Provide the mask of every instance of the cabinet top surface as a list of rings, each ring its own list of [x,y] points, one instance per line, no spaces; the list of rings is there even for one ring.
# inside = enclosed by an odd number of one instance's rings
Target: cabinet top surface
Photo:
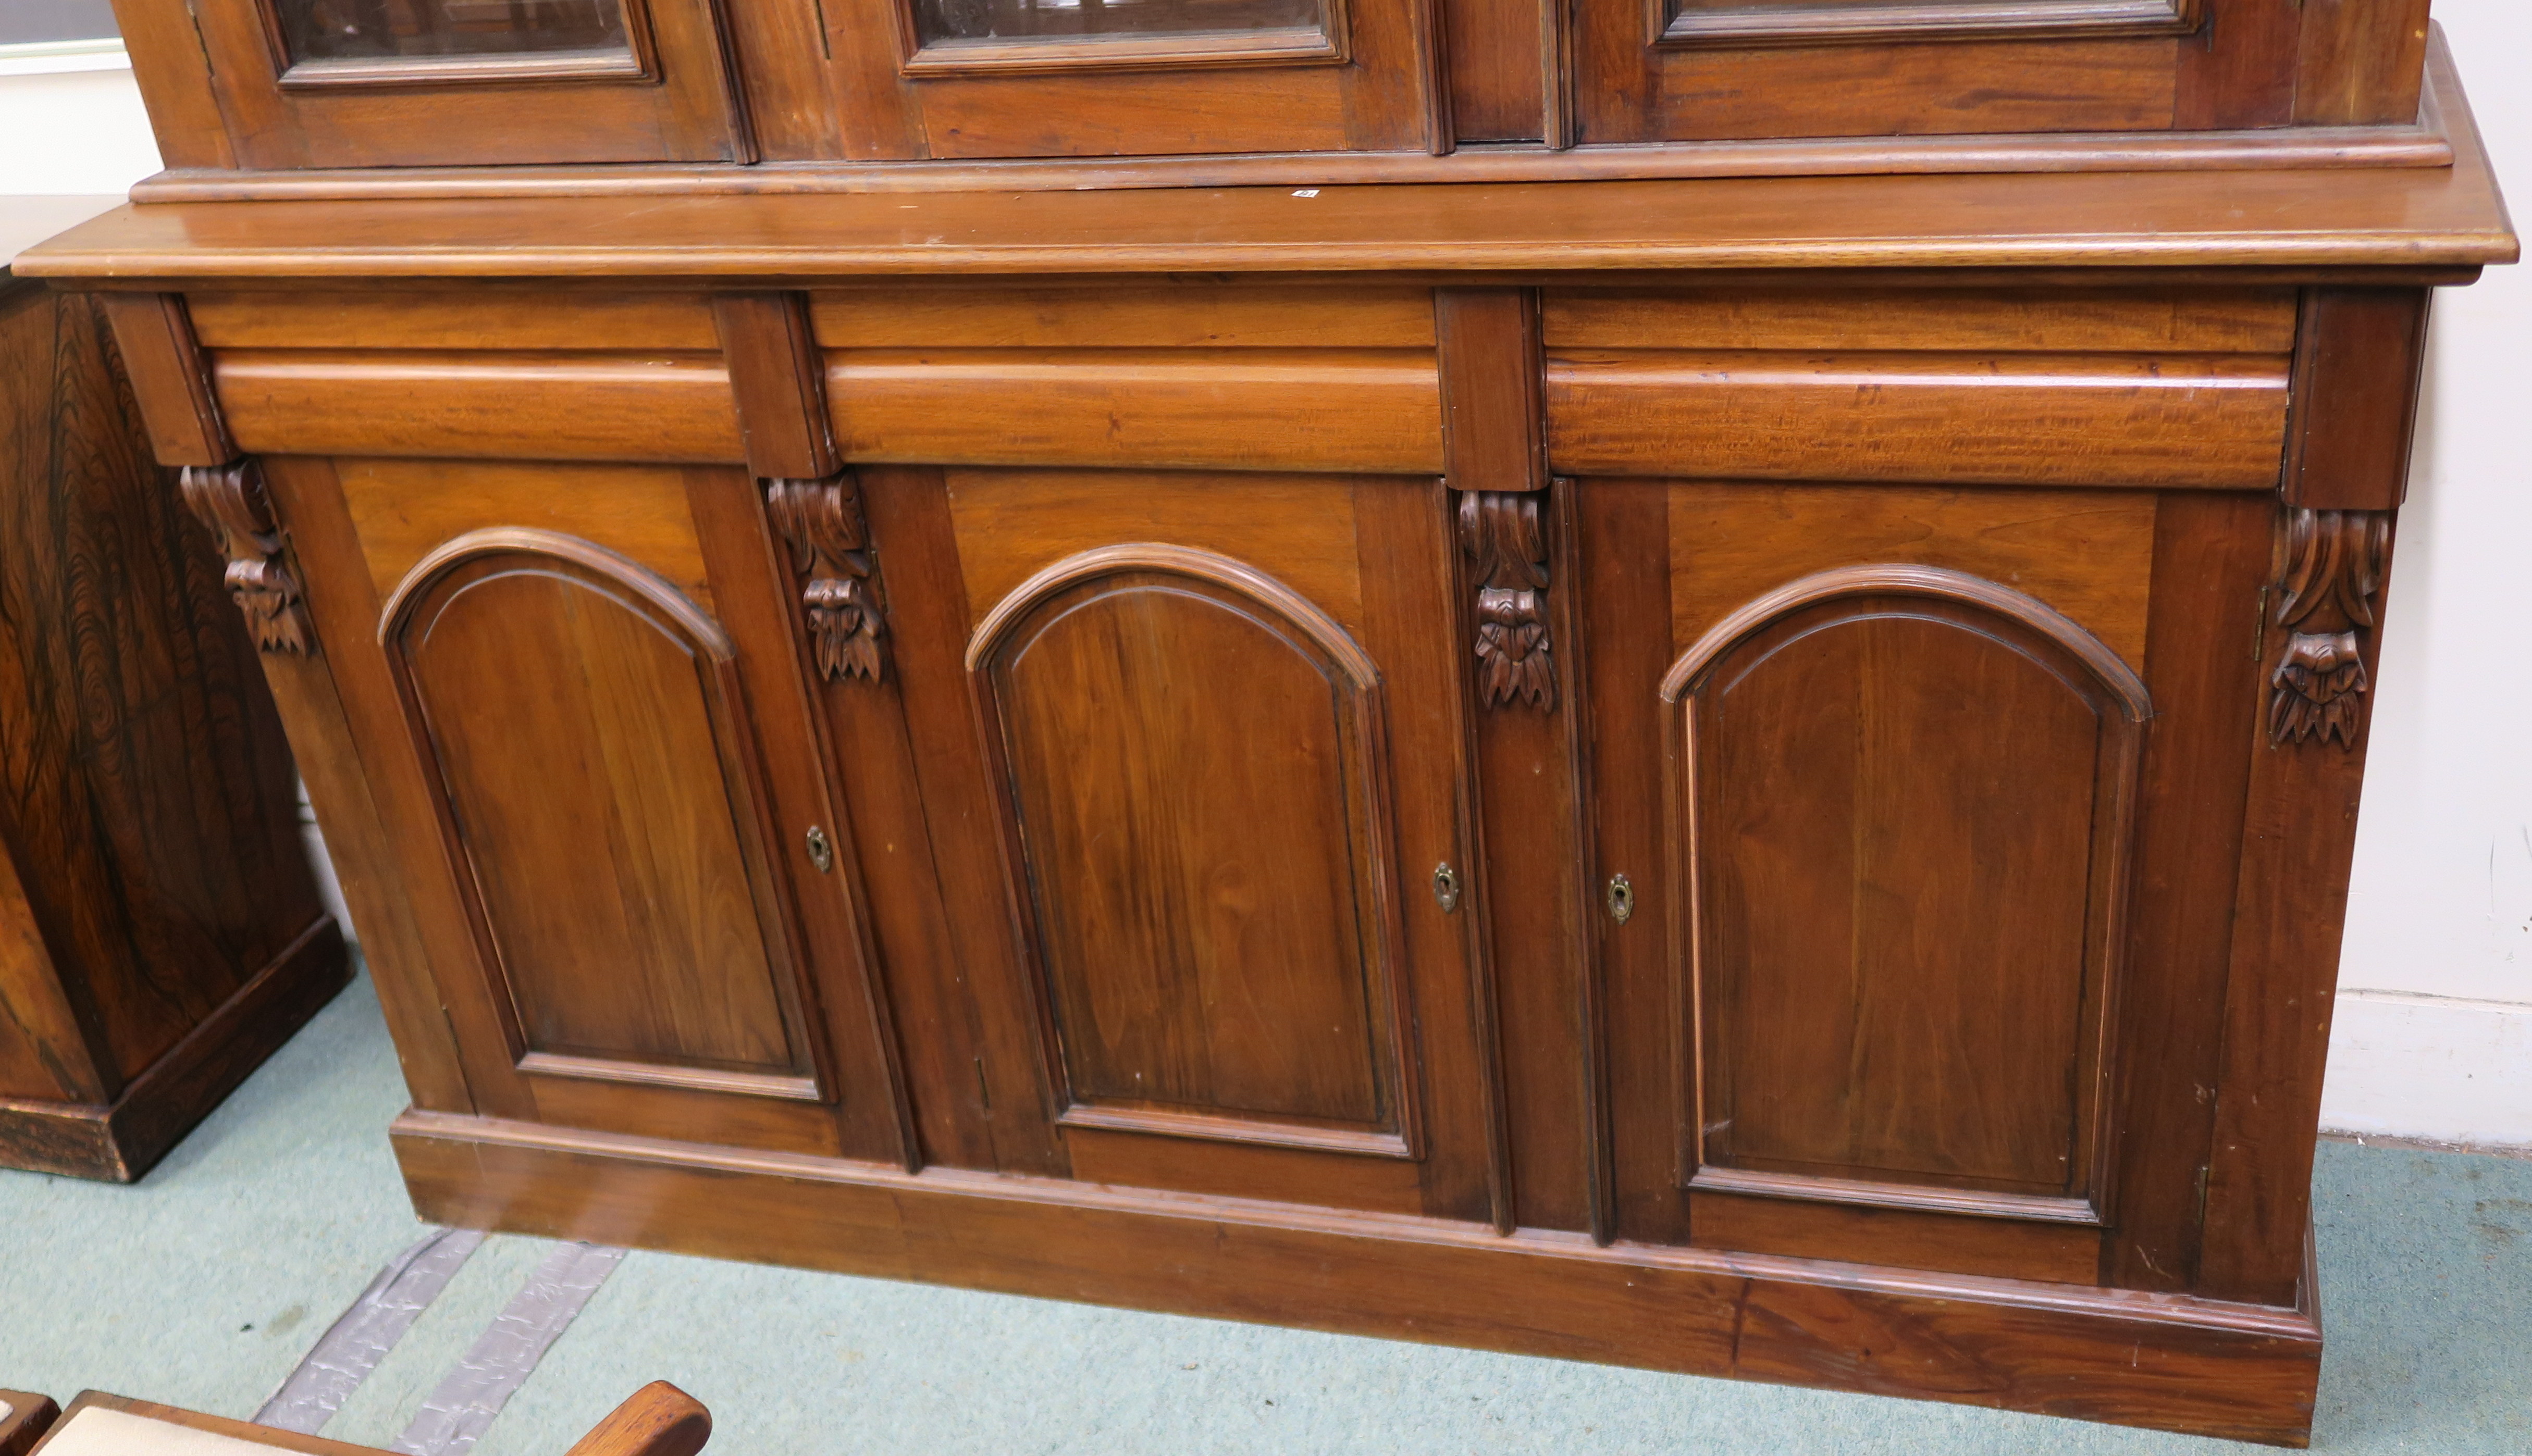
[[[127,205],[23,253],[17,269],[28,276],[128,280],[231,277],[825,277],[930,274],[1907,268],[2467,268],[2515,260],[2519,249],[2479,137],[2444,56],[2429,77],[2455,149],[2451,168],[1797,177],[1547,183],[1028,192],[935,192],[273,200]]]

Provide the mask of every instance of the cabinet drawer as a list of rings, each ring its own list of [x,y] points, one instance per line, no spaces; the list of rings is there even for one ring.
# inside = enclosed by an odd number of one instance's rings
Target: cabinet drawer
[[[2292,329],[2292,301],[2281,293],[2056,295],[1877,290],[1858,293],[1714,293],[1664,296],[1550,295],[1544,312],[1550,462],[1562,474],[2234,489],[2273,489],[2281,465]]]

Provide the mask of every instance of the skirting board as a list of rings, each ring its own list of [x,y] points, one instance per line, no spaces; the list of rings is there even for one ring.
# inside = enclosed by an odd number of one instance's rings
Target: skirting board
[[[110,1106],[0,1097],[0,1166],[124,1183],[137,1181],[349,982],[346,946],[334,920],[321,917],[216,1010],[128,1085]]]
[[[2133,1292],[1631,1244],[1598,1247],[1584,1234],[1525,1230],[1504,1237],[1478,1225],[945,1169],[908,1173],[880,1165],[718,1148],[442,1113],[407,1111],[391,1132],[419,1214],[439,1223],[1151,1310],[1661,1370],[1957,1402],[2296,1446],[2307,1443],[2322,1346],[2317,1310],[2283,1310]]]
[[[2393,1137],[2515,1153],[2532,1152],[2532,1004],[2459,999],[2362,989],[2340,992],[2334,1011],[2321,1123],[2328,1132],[2364,1137]]]

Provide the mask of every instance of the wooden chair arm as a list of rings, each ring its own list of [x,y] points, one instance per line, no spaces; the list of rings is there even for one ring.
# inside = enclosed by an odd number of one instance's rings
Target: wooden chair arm
[[[47,1432],[59,1414],[54,1401],[44,1395],[11,1390],[0,1390],[0,1408],[5,1408],[5,1413],[0,1413],[0,1456],[23,1456]]]
[[[567,1456],[696,1456],[710,1437],[712,1423],[708,1409],[671,1383],[661,1380],[651,1382],[625,1401],[571,1448]]]

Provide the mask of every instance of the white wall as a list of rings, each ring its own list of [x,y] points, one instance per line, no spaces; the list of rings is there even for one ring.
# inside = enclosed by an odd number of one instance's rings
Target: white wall
[[[2532,572],[2523,549],[2532,543],[2532,270],[2494,268],[2476,286],[2440,294],[2409,506],[2401,517],[2358,844],[2324,1120],[2336,1130],[2532,1147]],[[2532,56],[2532,11],[2519,0],[2434,0],[2503,184],[2516,204],[2532,203],[2532,95],[2520,79]]]
[[[2403,516],[2351,902],[2324,1122],[2336,1130],[2532,1148],[2532,367],[2522,341],[2532,338],[2532,269],[2496,269],[2480,284],[2440,297],[2411,502]],[[128,70],[0,77],[0,193],[110,193],[157,169],[155,151]],[[2532,201],[2532,91],[2518,77],[2532,58],[2532,9],[2519,0],[2436,0],[2501,173],[2514,196]]]
[[[109,52],[0,60],[0,136],[10,140],[0,150],[0,195],[123,194],[134,183],[159,170],[160,161],[134,78],[118,47]]]

